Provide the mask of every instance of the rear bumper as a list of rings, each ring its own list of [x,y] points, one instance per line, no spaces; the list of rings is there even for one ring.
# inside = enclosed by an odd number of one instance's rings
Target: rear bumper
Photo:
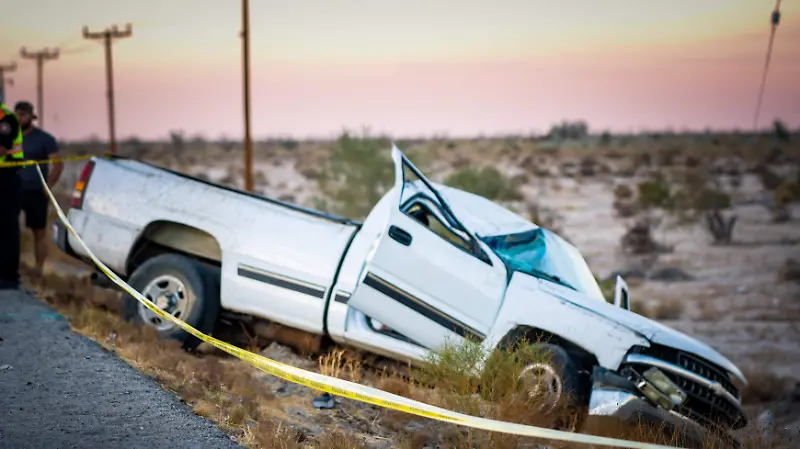
[[[588,412],[590,416],[614,418],[627,423],[647,423],[655,425],[671,436],[677,436],[685,447],[707,447],[709,440],[713,438],[719,441],[720,435],[714,433],[696,421],[673,411],[667,410],[655,405],[642,394],[630,380],[615,373],[596,366],[593,375],[593,382]],[[740,441],[734,434],[723,435],[725,440],[721,447],[733,449],[742,447]]]
[[[52,235],[53,241],[59,250],[64,253],[74,258],[81,259],[71,248],[69,244],[68,237],[68,231],[64,225],[61,221],[56,221],[52,227]]]

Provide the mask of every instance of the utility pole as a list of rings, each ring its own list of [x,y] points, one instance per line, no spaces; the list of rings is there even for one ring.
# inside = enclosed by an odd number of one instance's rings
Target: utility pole
[[[6,101],[5,96],[5,91],[6,73],[9,73],[15,71],[17,67],[16,63],[12,63],[8,64],[0,64],[0,103],[4,103]],[[13,85],[13,79],[10,78],[8,79],[9,85]]]
[[[757,131],[758,122],[768,73],[769,69],[774,40],[778,26],[780,23],[781,14],[780,12],[781,0],[777,0],[773,11],[770,16],[771,29],[765,61],[762,76],[760,88],[757,99],[756,109],[753,121],[753,129]]]
[[[251,192],[253,191],[252,143],[251,138],[250,115],[250,37],[249,14],[249,0],[242,0],[242,30],[241,35],[242,39],[243,61],[243,94],[244,116],[245,125],[244,130],[244,154],[245,190]]]
[[[38,126],[44,129],[44,122],[45,116],[44,109],[43,66],[46,61],[55,60],[59,58],[59,49],[57,48],[51,49],[45,48],[37,52],[30,52],[23,46],[20,51],[20,55],[23,59],[36,60],[37,80],[37,104]]]
[[[105,58],[107,99],[109,130],[109,146],[111,154],[116,154],[115,119],[114,91],[113,78],[113,62],[112,45],[115,39],[127,38],[132,36],[132,27],[129,23],[125,25],[125,29],[121,30],[115,25],[98,32],[90,32],[87,26],[83,27],[82,31],[84,39],[101,41],[105,49]]]

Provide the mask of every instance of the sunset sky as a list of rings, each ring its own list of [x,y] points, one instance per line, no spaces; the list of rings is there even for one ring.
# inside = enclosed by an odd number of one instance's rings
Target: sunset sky
[[[442,134],[465,135],[542,132],[561,119],[585,119],[593,130],[751,128],[774,0],[493,0],[297,0],[293,1],[251,0],[253,136],[331,136],[345,128],[358,129],[363,126],[397,136]],[[80,36],[83,24],[96,31],[112,24],[133,23],[134,36],[115,43],[114,54],[118,137],[164,138],[170,130],[183,130],[189,135],[238,138],[242,135],[240,1],[225,0],[0,0],[5,21],[0,31],[0,63],[18,60],[13,86],[6,88],[9,104],[21,99],[36,101],[35,63],[18,58],[19,48],[61,47],[62,58],[45,64],[45,128],[62,138],[107,137],[103,46]],[[800,1],[786,0],[776,40],[760,123],[765,126],[778,117],[793,127],[800,127]]]

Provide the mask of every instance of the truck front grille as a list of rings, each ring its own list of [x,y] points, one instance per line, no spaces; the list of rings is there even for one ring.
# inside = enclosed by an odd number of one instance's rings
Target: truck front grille
[[[739,429],[745,425],[747,421],[738,404],[731,402],[728,398],[718,395],[707,386],[694,380],[666,370],[662,370],[668,377],[687,393],[688,397],[685,403],[677,411],[699,422],[707,427],[721,426],[725,428]],[[634,353],[655,358],[692,372],[711,381],[719,383],[722,387],[738,400],[740,396],[738,389],[727,377],[723,370],[712,363],[681,351],[670,348],[656,346],[649,348],[638,348]],[[630,362],[628,366],[641,374],[648,367]]]
[[[648,348],[642,347],[637,347],[636,353],[646,355],[666,361],[682,367],[708,379],[717,382],[737,399],[741,399],[740,393],[723,369],[708,361],[676,349],[659,345],[652,345]]]

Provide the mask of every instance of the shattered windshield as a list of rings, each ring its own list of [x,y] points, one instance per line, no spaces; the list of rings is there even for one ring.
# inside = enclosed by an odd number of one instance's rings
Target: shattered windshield
[[[517,271],[558,283],[585,294],[594,299],[605,301],[603,294],[587,264],[577,249],[552,232],[542,228],[513,234],[485,237],[480,237],[512,270]]]

